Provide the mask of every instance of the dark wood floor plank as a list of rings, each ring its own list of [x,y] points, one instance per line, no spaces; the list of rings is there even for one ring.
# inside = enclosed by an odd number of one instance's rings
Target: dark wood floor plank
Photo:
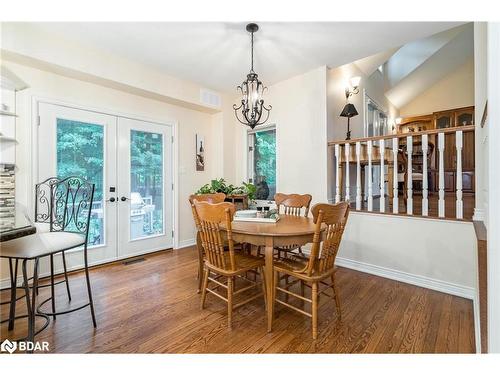
[[[228,330],[226,304],[212,296],[208,297],[206,309],[200,310],[200,295],[196,293],[197,256],[194,247],[171,252],[163,252],[146,256],[146,261],[128,265],[119,263],[93,268],[91,274],[98,325],[98,329],[93,330],[88,308],[59,318],[36,338],[50,342],[51,352],[66,353],[320,353],[451,352],[474,353],[474,335],[472,303],[468,300],[339,267],[336,275],[342,303],[343,319],[338,319],[333,301],[330,297],[322,296],[319,303],[319,335],[317,340],[311,340],[311,320],[278,304],[272,333],[267,333],[264,303],[260,298],[235,311],[232,330]],[[76,305],[86,299],[83,273],[71,273],[70,279],[73,301],[68,305],[63,283],[56,287],[58,309]],[[1,325],[0,339],[19,337],[27,333],[26,321],[18,320],[14,332],[9,332],[6,325]],[[19,315],[26,312],[24,300],[19,300],[17,308]],[[2,302],[9,299],[9,291],[2,291],[0,295]],[[3,320],[7,317],[8,310],[3,304],[0,315]],[[49,287],[40,292],[40,300],[48,297]]]

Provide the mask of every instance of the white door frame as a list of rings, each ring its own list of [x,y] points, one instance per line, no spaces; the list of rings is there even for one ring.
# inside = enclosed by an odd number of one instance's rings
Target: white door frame
[[[30,147],[31,157],[29,177],[30,188],[32,191],[39,175],[37,158],[38,154],[39,108],[39,103],[44,103],[108,115],[153,123],[159,125],[168,126],[172,128],[173,145],[170,160],[172,164],[172,169],[174,189],[172,197],[172,215],[174,235],[174,241],[173,248],[177,250],[179,242],[179,229],[178,184],[178,125],[177,121],[169,120],[160,120],[138,115],[88,106],[81,104],[69,103],[59,99],[49,98],[33,95],[32,98],[32,106],[31,115],[32,113]],[[28,211],[32,217],[34,214],[34,199],[29,199]]]

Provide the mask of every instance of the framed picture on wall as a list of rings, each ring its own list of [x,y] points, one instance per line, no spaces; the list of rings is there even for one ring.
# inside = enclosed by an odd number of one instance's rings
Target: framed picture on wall
[[[196,171],[204,171],[205,165],[205,160],[204,153],[205,147],[204,136],[197,134],[196,135]]]

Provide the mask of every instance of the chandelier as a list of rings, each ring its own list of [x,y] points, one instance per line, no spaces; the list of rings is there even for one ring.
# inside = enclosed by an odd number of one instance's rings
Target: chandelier
[[[237,90],[241,92],[242,97],[240,106],[234,104],[233,107],[237,120],[241,123],[248,126],[252,129],[259,125],[263,124],[269,119],[269,113],[272,108],[270,104],[267,108],[264,104],[263,93],[267,89],[258,78],[258,75],[254,71],[253,47],[254,37],[254,33],[259,29],[258,25],[254,23],[251,23],[246,26],[246,30],[251,34],[251,67],[250,71],[242,85],[237,86]],[[265,118],[261,117],[265,111]]]

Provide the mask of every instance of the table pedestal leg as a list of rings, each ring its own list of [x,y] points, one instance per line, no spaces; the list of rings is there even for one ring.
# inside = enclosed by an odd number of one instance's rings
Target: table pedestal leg
[[[272,326],[274,310],[274,285],[273,262],[273,257],[274,245],[272,237],[266,237],[265,256],[265,266],[266,292],[266,296],[268,303],[267,315],[268,321],[268,332],[272,332]]]

